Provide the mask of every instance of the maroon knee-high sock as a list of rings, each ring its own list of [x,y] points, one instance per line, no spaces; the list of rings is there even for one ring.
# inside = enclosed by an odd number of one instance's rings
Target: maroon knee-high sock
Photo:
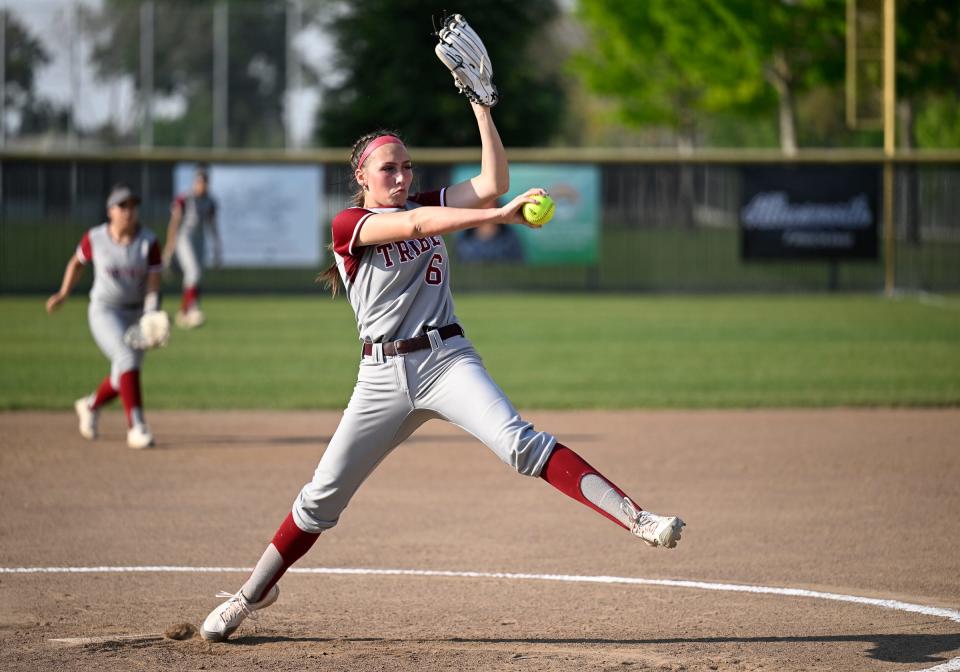
[[[276,532],[272,540],[249,578],[242,588],[242,593],[251,602],[260,602],[288,569],[310,549],[320,535],[301,530],[296,524],[291,513],[289,513]]]
[[[185,287],[182,296],[181,305],[180,309],[182,313],[185,313],[195,306],[199,298],[200,290],[198,285]]]
[[[599,478],[622,498],[627,497],[623,491],[601,474],[572,450],[558,442],[540,473],[541,478],[563,493],[593,509],[624,528],[630,529],[622,520],[600,506],[600,502],[593,501],[584,494],[580,484],[587,475],[593,475]]]
[[[95,410],[112,400],[118,396],[118,390],[114,388],[111,382],[110,375],[105,377],[96,391],[93,401],[89,404],[90,410]]]
[[[139,373],[139,370],[135,369],[123,373],[120,377],[120,395],[124,408],[127,420],[128,427],[133,427],[134,422],[143,423],[142,412],[142,399]]]

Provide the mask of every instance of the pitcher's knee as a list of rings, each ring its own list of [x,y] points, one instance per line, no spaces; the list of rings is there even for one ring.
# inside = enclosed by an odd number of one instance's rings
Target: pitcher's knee
[[[115,389],[120,389],[120,380],[123,374],[132,371],[139,370],[142,362],[142,357],[121,355],[117,357],[112,361],[110,378],[111,384]]]
[[[534,477],[538,476],[556,444],[556,439],[550,433],[534,431],[532,425],[528,425],[524,430],[512,434],[502,449],[494,448],[502,460],[516,469],[519,474]]]
[[[334,527],[338,522],[338,517],[333,519],[326,519],[317,515],[315,510],[309,509],[302,506],[298,500],[294,505],[292,509],[292,513],[294,521],[299,528],[305,532],[319,534]]]
[[[341,489],[334,486],[319,487],[313,483],[308,483],[301,490],[292,508],[292,514],[297,525],[306,532],[319,533],[332,528],[338,523],[340,515],[348,502],[349,497],[345,497]]]

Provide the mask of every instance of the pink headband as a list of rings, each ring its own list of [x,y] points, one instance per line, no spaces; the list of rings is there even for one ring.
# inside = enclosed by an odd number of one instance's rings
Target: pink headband
[[[391,135],[383,135],[377,137],[368,144],[360,156],[357,166],[362,167],[365,161],[373,151],[386,144],[405,144],[398,137]]]

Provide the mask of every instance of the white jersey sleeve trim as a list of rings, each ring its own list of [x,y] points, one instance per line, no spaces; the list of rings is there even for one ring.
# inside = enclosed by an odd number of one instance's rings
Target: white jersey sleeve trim
[[[375,213],[368,212],[356,224],[352,234],[348,248],[348,253],[353,256],[355,256],[354,246],[357,241],[361,228],[367,219]]]
[[[447,187],[443,187],[440,191],[440,207],[446,207],[445,196],[445,194]]]
[[[87,258],[85,254],[83,253],[82,246],[78,244],[77,249],[76,247],[75,255],[77,259],[81,265],[87,265],[91,260]]]

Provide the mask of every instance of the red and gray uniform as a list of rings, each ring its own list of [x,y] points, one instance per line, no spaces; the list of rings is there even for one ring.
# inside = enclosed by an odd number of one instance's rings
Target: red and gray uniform
[[[76,257],[81,264],[94,264],[94,276],[88,311],[90,329],[98,346],[111,363],[111,384],[119,390],[121,374],[127,371],[139,369],[144,353],[131,348],[123,342],[123,333],[142,315],[148,273],[162,270],[162,255],[156,236],[148,229],[140,228],[135,238],[127,244],[118,243],[110,236],[107,223],[87,230],[76,249]]]
[[[358,243],[359,232],[373,214],[399,210],[350,208],[339,213],[332,222],[334,256],[357,320],[360,338],[365,344],[356,386],[339,425],[323,455],[311,482],[303,487],[291,511],[297,527],[306,532],[319,532],[334,526],[355,491],[385,456],[430,418],[446,419],[474,435],[520,473],[537,477],[557,441],[552,435],[537,431],[519,415],[501,389],[491,379],[469,340],[460,334],[441,338],[439,328],[456,323],[450,287],[449,257],[442,236],[363,246]],[[392,356],[383,353],[384,343],[426,335],[430,342],[429,348]],[[405,207],[444,206],[444,190],[411,196]]]
[[[398,211],[394,208],[369,209],[354,207],[339,213],[333,223],[333,237],[335,257],[357,320],[360,339],[371,343],[381,343],[425,333],[428,326],[436,327],[456,322],[449,280],[448,257],[443,238],[435,236],[357,248],[356,240],[363,225],[372,214]],[[424,205],[441,206],[442,191],[414,195],[406,206],[410,209]]]
[[[183,287],[196,287],[202,278],[202,269],[205,252],[205,230],[213,225],[217,212],[216,200],[208,194],[201,196],[186,194],[177,197],[174,202],[174,207],[180,209],[181,217],[176,244],[176,254],[177,262],[183,273]]]
[[[334,526],[357,489],[383,459],[427,420],[439,418],[459,426],[484,443],[503,461],[525,476],[539,476],[567,495],[642,537],[641,510],[617,487],[567,447],[523,420],[491,377],[455,320],[446,247],[441,236],[362,246],[358,242],[363,227],[375,215],[401,209],[348,208],[334,217],[332,234],[334,257],[356,317],[363,347],[357,382],[344,414],[309,483],[303,486],[291,509],[238,594],[250,610],[270,605],[278,593],[272,589],[286,570],[309,550],[321,532]],[[204,636],[216,639],[219,625],[226,623],[235,597],[210,613],[204,624]],[[444,190],[411,196],[403,209],[444,205]],[[674,545],[683,524],[678,518],[666,518]]]

